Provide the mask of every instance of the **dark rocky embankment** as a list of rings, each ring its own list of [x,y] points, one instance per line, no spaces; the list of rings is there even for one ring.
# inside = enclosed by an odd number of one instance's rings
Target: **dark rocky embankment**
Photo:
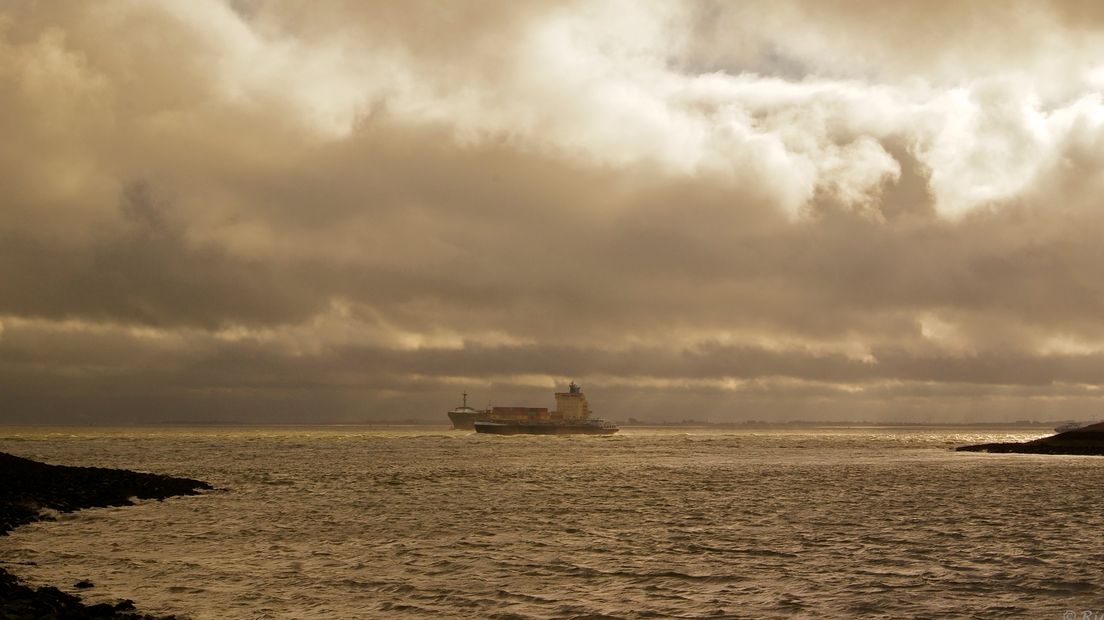
[[[70,512],[86,508],[131,505],[132,498],[161,500],[175,495],[195,495],[202,489],[211,489],[209,484],[197,480],[115,469],[50,465],[0,452],[0,535],[5,535],[17,526],[50,517],[41,515],[43,509]],[[150,619],[155,617],[136,612],[132,602],[126,600],[113,604],[84,605],[79,598],[52,587],[31,588],[23,584],[14,576],[0,567],[0,617],[6,620],[68,618],[76,619],[107,618]]]
[[[957,447],[957,451],[1000,453],[1044,454],[1063,455],[1104,455],[1104,422],[1073,430],[1027,442],[1017,443],[999,443],[981,444]]]

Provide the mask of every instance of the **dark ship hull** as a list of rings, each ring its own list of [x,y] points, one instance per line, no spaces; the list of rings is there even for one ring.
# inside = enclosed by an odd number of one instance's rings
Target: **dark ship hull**
[[[517,435],[521,434],[542,435],[563,435],[576,434],[599,435],[609,435],[617,432],[619,428],[613,424],[599,420],[590,420],[575,422],[536,422],[492,421],[479,420],[474,422],[474,428],[477,433],[483,433],[503,435]]]

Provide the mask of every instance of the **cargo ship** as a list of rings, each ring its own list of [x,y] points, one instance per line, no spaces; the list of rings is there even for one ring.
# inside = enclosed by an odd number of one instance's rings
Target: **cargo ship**
[[[616,425],[608,421],[592,417],[586,398],[579,386],[572,381],[567,392],[559,392],[555,394],[556,410],[551,412],[546,408],[516,407],[492,407],[485,417],[476,418],[473,425],[476,432],[505,435],[530,434],[549,435],[574,434],[591,434],[606,435],[616,433],[619,429]]]
[[[470,430],[474,429],[474,423],[478,420],[487,418],[488,410],[477,410],[467,405],[467,393],[463,393],[462,397],[463,399],[461,406],[448,411],[448,416],[453,425],[453,429],[466,430]]]

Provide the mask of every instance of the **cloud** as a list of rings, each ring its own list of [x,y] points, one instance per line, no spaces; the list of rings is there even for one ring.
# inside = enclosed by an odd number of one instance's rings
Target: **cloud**
[[[397,415],[434,420],[459,386],[480,385],[499,399],[538,400],[556,383],[576,378],[607,394],[609,411],[659,417],[684,405],[717,418],[823,416],[1007,418],[1045,400],[1047,415],[1072,415],[1100,386],[1102,218],[1098,203],[1104,121],[1097,11],[1062,4],[840,3],[474,3],[461,10],[428,3],[117,2],[97,6],[18,2],[0,9],[0,184],[6,188],[0,223],[0,378],[25,419],[212,417],[351,420]]]

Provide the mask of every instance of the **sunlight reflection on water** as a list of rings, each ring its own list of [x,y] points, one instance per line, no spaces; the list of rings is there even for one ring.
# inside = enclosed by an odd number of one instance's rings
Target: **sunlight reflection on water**
[[[49,462],[127,468],[202,478],[225,490],[131,507],[91,510],[23,528],[0,542],[0,555],[20,564],[15,572],[35,582],[66,586],[86,577],[98,586],[85,594],[93,601],[133,597],[146,612],[185,613],[196,618],[249,617],[556,617],[605,614],[616,617],[850,616],[861,615],[1046,615],[1099,602],[1101,552],[1095,535],[1104,523],[1094,495],[1104,476],[1104,458],[954,453],[950,448],[966,443],[1029,440],[1045,434],[1036,429],[942,428],[627,429],[611,437],[501,437],[438,429],[349,427],[175,428],[120,429],[0,428],[0,450]]]

